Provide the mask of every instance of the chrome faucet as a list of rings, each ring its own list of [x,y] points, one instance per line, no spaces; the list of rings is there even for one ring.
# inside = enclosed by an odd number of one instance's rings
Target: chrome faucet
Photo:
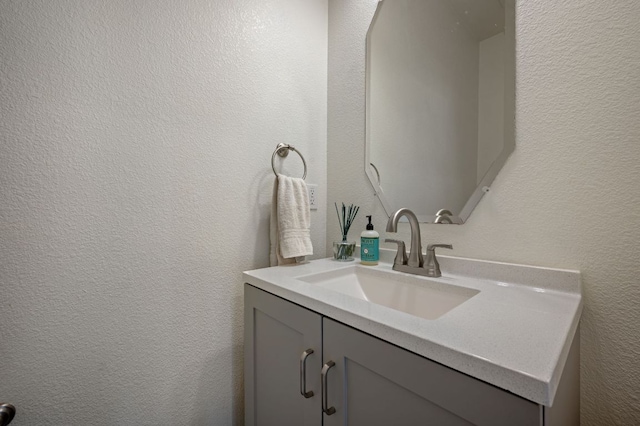
[[[403,216],[408,218],[410,225],[411,236],[410,251],[408,259],[406,263],[407,266],[415,268],[421,268],[423,265],[423,258],[422,254],[420,228],[417,217],[412,211],[406,208],[401,208],[395,212],[391,217],[390,215],[385,232],[397,232],[397,226],[399,219]]]
[[[386,229],[387,232],[397,232],[397,226],[399,219],[403,216],[407,217],[409,221],[411,234],[410,252],[407,257],[404,241],[386,238],[384,242],[394,242],[398,245],[398,249],[393,266],[393,270],[432,277],[440,277],[441,275],[439,264],[435,255],[435,248],[438,247],[452,249],[452,245],[444,244],[432,244],[427,246],[427,259],[425,263],[422,253],[421,237],[419,224],[416,215],[410,210],[406,208],[402,208],[398,210],[389,218]]]

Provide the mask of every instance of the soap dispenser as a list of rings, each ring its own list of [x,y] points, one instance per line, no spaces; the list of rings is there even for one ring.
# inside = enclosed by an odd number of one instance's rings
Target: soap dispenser
[[[372,215],[368,215],[368,223],[366,226],[366,230],[361,233],[361,264],[366,265],[377,265],[379,260],[379,233],[373,229],[375,228],[371,222]]]

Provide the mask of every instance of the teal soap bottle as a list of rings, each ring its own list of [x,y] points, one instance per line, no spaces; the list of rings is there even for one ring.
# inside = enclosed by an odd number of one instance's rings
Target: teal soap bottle
[[[375,228],[371,222],[372,215],[368,215],[368,223],[366,226],[366,230],[361,233],[361,264],[366,265],[377,265],[379,260],[379,233],[373,229]]]

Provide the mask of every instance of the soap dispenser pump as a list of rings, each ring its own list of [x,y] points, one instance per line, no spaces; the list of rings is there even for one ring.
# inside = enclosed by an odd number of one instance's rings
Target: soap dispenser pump
[[[371,222],[372,215],[368,215],[368,223],[366,226],[366,230],[361,233],[361,264],[366,265],[377,265],[379,260],[379,233],[373,229],[375,228]]]

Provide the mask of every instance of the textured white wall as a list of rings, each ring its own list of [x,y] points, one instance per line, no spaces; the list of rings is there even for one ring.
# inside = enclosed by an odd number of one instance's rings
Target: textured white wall
[[[269,162],[277,142],[289,142],[300,148],[309,163],[308,182],[320,184],[320,195],[326,194],[326,134],[327,0],[139,1],[0,1],[0,290],[0,400],[14,403],[19,409],[14,425],[242,425],[242,270],[268,266],[268,219],[273,175]],[[321,197],[320,210],[312,213],[312,236],[317,255],[324,256],[326,201]],[[288,173],[301,173],[301,163],[295,155],[283,161]]]
[[[562,2],[545,0],[517,2],[516,150],[465,226],[423,225],[423,242],[453,243],[455,255],[554,267],[576,268],[583,272],[585,307],[582,323],[581,369],[582,421],[584,425],[635,425],[640,423],[640,260],[640,2],[634,0]],[[364,59],[366,30],[376,6],[376,0],[350,2],[333,0],[329,1],[328,203],[339,200],[360,205],[362,214],[355,229],[364,227],[364,215],[371,213],[383,240],[386,218],[363,171],[364,153]],[[327,243],[340,234],[329,207]],[[408,241],[407,224],[401,235]]]

